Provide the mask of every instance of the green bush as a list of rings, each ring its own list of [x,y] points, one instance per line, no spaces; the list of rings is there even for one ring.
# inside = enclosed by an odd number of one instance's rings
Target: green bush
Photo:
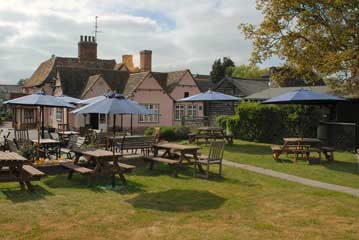
[[[181,140],[188,139],[188,135],[190,132],[190,131],[189,127],[185,126],[163,126],[161,127],[160,128],[160,139],[171,141]],[[149,136],[153,135],[154,129],[154,127],[148,127],[145,131],[145,135],[148,136]]]
[[[315,137],[318,124],[321,115],[319,110],[315,107],[291,105],[285,105],[281,106],[275,105],[265,105],[253,102],[243,102],[237,107],[235,116],[231,116],[217,119],[219,125],[221,126],[225,125],[234,136],[241,139],[250,141],[267,142],[281,142],[283,137],[294,136],[298,136]]]

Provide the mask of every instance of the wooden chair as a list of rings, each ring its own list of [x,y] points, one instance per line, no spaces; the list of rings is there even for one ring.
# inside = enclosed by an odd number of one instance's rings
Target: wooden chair
[[[60,150],[62,154],[66,154],[67,159],[72,159],[72,153],[76,154],[72,151],[76,148],[81,148],[81,146],[85,143],[85,139],[84,137],[80,137],[75,135],[71,135],[69,141],[68,140],[68,145],[65,147],[60,149]]]
[[[26,129],[19,130],[15,129],[14,130],[15,142],[18,148],[20,148],[21,145],[28,144],[30,141],[29,135],[29,131]]]
[[[203,165],[204,166],[206,167],[206,173],[203,177],[209,178],[210,165],[214,165],[215,164],[219,165],[219,175],[223,174],[222,173],[222,164],[224,149],[225,142],[223,141],[213,141],[210,143],[209,154],[210,155],[201,157],[197,160],[195,160],[194,167],[194,176],[198,175],[197,174],[197,169],[201,169]]]
[[[10,152],[17,152],[18,150],[18,148],[14,141],[10,140],[8,140],[8,145]]]

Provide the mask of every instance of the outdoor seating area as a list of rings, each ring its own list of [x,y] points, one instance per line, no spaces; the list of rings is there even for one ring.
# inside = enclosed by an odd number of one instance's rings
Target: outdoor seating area
[[[205,143],[209,143],[209,141],[224,140],[229,144],[233,144],[233,135],[231,134],[226,134],[224,129],[217,127],[199,127],[195,133],[191,133],[188,135],[188,139],[190,143],[191,143],[195,142],[199,144],[200,140],[205,140]]]
[[[282,146],[276,145],[271,145],[272,155],[274,160],[278,160],[281,154],[284,153],[287,157],[290,153],[294,155],[294,161],[297,162],[300,155],[305,161],[311,162],[316,160],[320,163],[322,163],[322,153],[328,162],[334,161],[334,156],[335,148],[326,146],[323,146],[322,141],[316,138],[284,138],[283,140],[284,144]],[[318,154],[317,158],[312,157],[311,154]]]

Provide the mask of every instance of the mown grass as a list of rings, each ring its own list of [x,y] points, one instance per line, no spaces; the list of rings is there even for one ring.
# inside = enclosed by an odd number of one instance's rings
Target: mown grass
[[[285,153],[281,155],[278,161],[273,160],[271,153],[270,145],[266,144],[250,142],[239,140],[235,140],[234,145],[226,145],[224,156],[225,159],[241,163],[248,164],[278,171],[312,179],[345,186],[359,188],[359,175],[356,157],[353,153],[339,151],[335,152],[335,162],[328,163],[322,155],[322,164],[309,164],[304,161],[299,161],[295,164],[293,155],[286,156]],[[207,152],[208,148],[205,144],[201,145],[203,152]],[[317,157],[314,153],[313,157]]]
[[[105,179],[96,187],[88,188],[86,178],[77,175],[70,181],[63,175],[47,177],[37,184],[35,193],[21,192],[16,183],[0,184],[0,239],[204,239],[359,239],[359,202],[357,198],[347,195],[308,187],[238,169],[224,167],[224,178],[213,177],[209,180],[193,178],[191,170],[181,171],[178,178],[171,178],[168,166],[158,166],[151,172],[140,166],[134,174],[128,175],[129,186],[125,187],[121,186],[114,189],[107,187],[109,180]]]

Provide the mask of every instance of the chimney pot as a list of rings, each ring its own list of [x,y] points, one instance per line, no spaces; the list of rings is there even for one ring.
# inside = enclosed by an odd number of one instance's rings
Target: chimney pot
[[[78,43],[78,56],[80,59],[81,60],[88,60],[93,61],[97,59],[97,43],[95,42],[95,38],[92,36],[85,35],[81,35],[80,37],[80,41]]]
[[[143,50],[141,51],[140,52],[140,67],[141,71],[152,71],[152,51],[150,50]]]
[[[92,37],[93,42],[96,42],[95,36]]]

